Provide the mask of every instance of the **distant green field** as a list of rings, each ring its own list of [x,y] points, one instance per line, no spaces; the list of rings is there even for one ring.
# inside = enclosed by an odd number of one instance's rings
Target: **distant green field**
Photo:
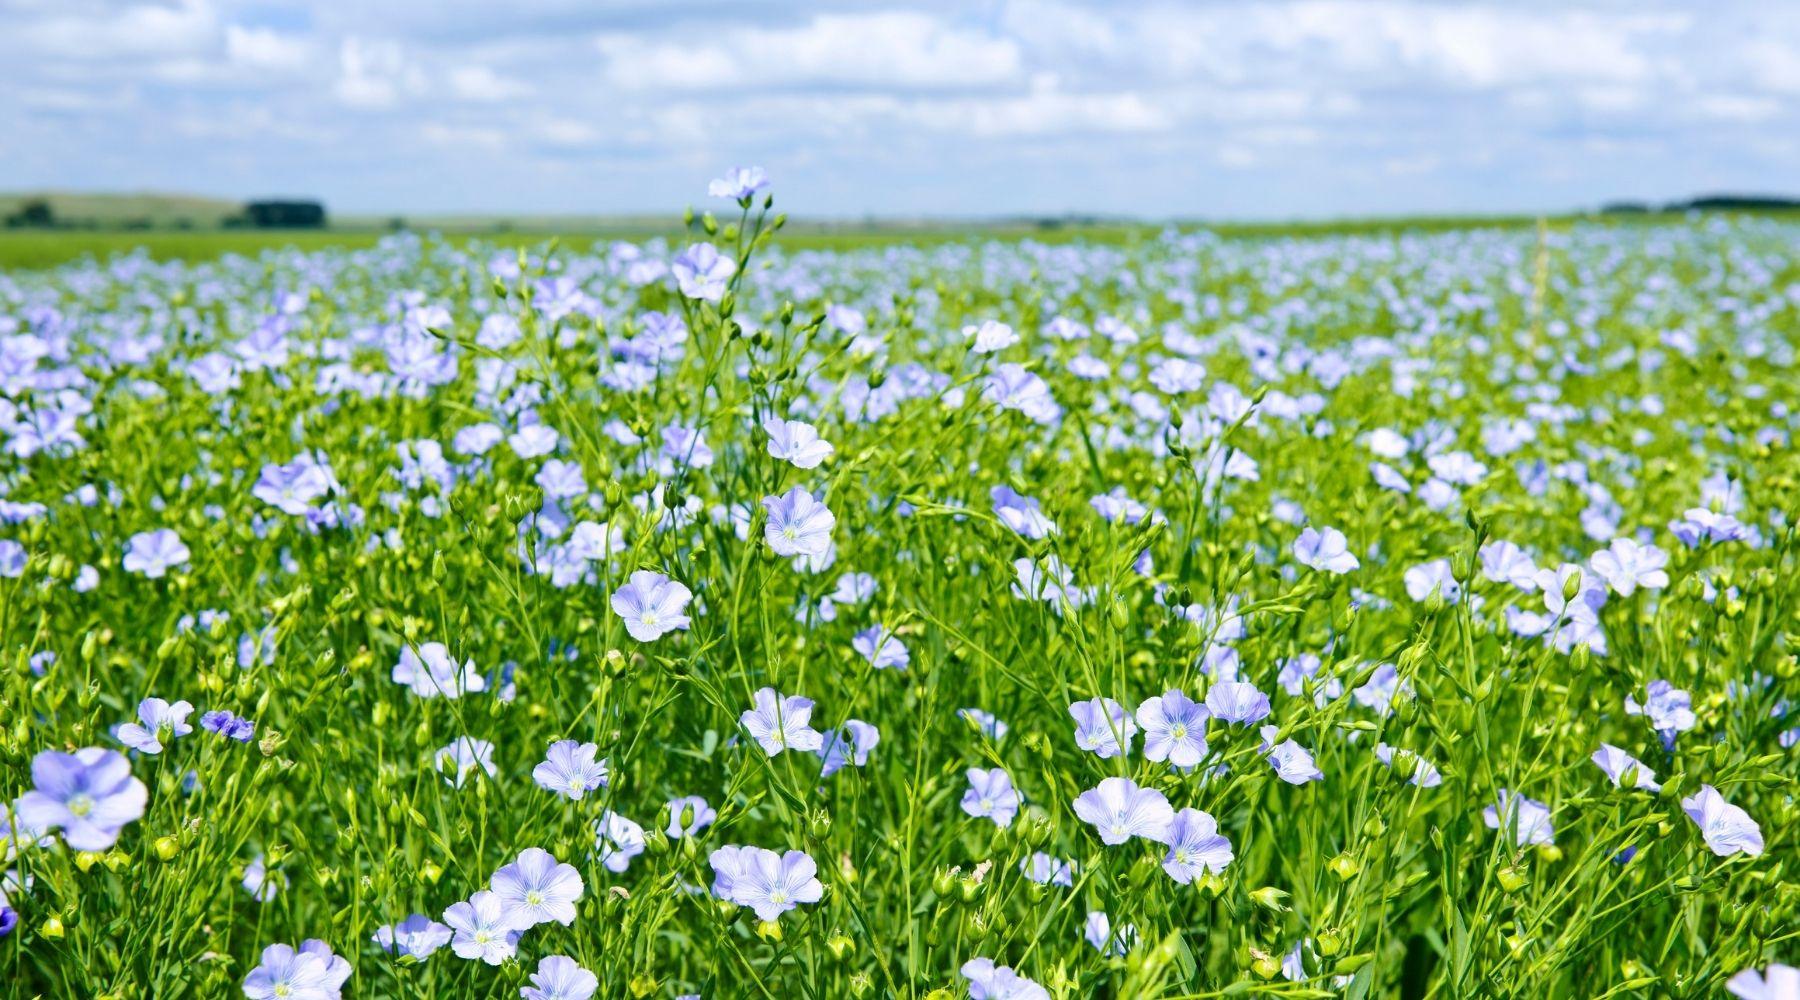
[[[0,231],[0,269],[41,269],[88,257],[100,259],[141,249],[157,260],[201,260],[233,253],[251,255],[278,248],[310,249],[371,247],[387,233],[381,230],[202,230],[182,231],[26,230]],[[781,236],[780,244],[789,249],[840,249],[877,243],[937,243],[966,239],[1031,237],[1047,241],[1123,242],[1153,234],[1158,226],[1092,226],[1053,228],[997,225],[987,226],[864,228],[848,229],[798,228]],[[479,240],[504,246],[538,245],[554,236],[567,245],[583,246],[601,240],[679,236],[678,225],[662,229],[645,227],[598,230],[449,232],[443,235],[452,240]]]
[[[231,253],[254,255],[270,249],[289,248],[304,250],[371,247],[388,232],[374,227],[317,230],[145,229],[0,230],[0,270],[42,269],[89,257],[99,260],[141,249],[157,260],[204,260]],[[1045,242],[1128,243],[1155,235],[1165,224],[1129,223],[1062,225],[1007,221],[990,223],[844,224],[797,223],[782,233],[778,243],[788,249],[845,249],[874,244],[900,243],[931,244],[955,241],[1029,238]],[[1178,223],[1185,228],[1206,228],[1226,236],[1257,237],[1528,227],[1541,221],[1524,215],[1499,217],[1425,217],[1287,222]],[[635,223],[601,227],[585,224],[567,230],[447,229],[443,234],[452,241],[477,239],[504,246],[535,246],[554,236],[567,245],[586,246],[595,241],[619,239],[677,238],[682,232],[674,220],[667,228]],[[1648,213],[1616,216],[1552,216],[1542,221],[1559,228],[1582,218],[1625,226],[1674,221],[1682,215]],[[419,232],[434,232],[431,226],[420,226]]]

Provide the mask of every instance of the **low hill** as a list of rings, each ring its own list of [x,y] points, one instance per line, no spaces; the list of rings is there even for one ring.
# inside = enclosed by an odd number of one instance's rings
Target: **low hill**
[[[12,216],[26,203],[37,200],[47,201],[57,225],[81,228],[212,228],[221,225],[225,218],[241,211],[243,205],[237,201],[193,195],[149,192],[119,193],[99,193],[39,191],[15,193],[0,192],[0,218]]]

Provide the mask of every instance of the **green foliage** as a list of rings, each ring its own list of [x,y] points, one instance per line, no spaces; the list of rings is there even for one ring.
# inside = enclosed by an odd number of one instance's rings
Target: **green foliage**
[[[7,458],[5,499],[48,508],[2,530],[29,553],[20,576],[0,580],[0,803],[30,789],[34,754],[102,745],[150,694],[255,719],[258,739],[244,746],[199,730],[133,762],[149,811],[101,854],[18,844],[20,926],[0,943],[9,996],[233,997],[265,944],[321,938],[354,966],[350,997],[511,997],[540,956],[566,953],[600,976],[599,996],[806,997],[962,995],[962,963],[984,955],[1067,997],[1708,997],[1734,972],[1796,955],[1796,752],[1778,743],[1797,692],[1794,447],[1795,230],[1761,223],[1258,239],[1135,233],[1115,244],[947,243],[928,248],[771,245],[775,219],[747,208],[739,218],[691,222],[741,266],[721,302],[682,298],[666,278],[636,287],[586,249],[534,244],[518,277],[487,268],[498,243],[280,233],[282,251],[194,266],[65,269],[0,281],[0,318],[52,304],[68,319],[83,446]],[[1102,695],[1131,707],[1172,687],[1204,699],[1203,661],[1236,623],[1239,673],[1272,697],[1277,737],[1312,749],[1325,780],[1297,786],[1276,779],[1256,727],[1212,723],[1205,765],[1187,774],[1132,754],[1106,760],[1075,747],[1068,705]],[[1612,596],[1597,613],[1609,649],[1562,649],[1508,629],[1505,608],[1543,611],[1542,597],[1481,575],[1480,547],[1511,539],[1549,568],[1604,548],[1583,531],[1593,492],[1568,476],[1527,491],[1513,465],[1542,460],[1605,484],[1620,536],[1646,531],[1670,556],[1667,586]],[[397,447],[505,416],[505,398],[528,390],[589,486],[568,513],[621,531],[627,547],[570,587],[539,574],[542,463],[500,445],[444,486],[403,486]],[[575,924],[528,930],[517,963],[397,960],[370,943],[376,927],[462,901],[526,847],[577,865],[586,886]],[[1177,885],[1156,843],[1104,846],[1069,803],[1107,776],[1124,776],[1215,817],[1236,856],[1221,874]],[[882,733],[866,764],[823,777],[813,754],[765,755],[737,722],[763,686],[813,699],[818,729],[866,719]],[[807,851],[825,895],[768,925],[712,895],[708,852],[728,843]],[[1443,433],[1489,467],[1441,511],[1371,482],[1369,432]],[[454,380],[434,388],[345,388],[393,365],[366,329],[403,322],[406,291],[448,311],[430,335],[459,360]],[[1237,386],[1254,410],[1209,418],[1205,390],[1178,396],[1173,421],[1131,409],[1163,347],[1165,323],[1209,339],[1206,383]],[[306,451],[325,459],[363,523],[316,530],[251,494],[264,467]],[[769,551],[760,500],[798,485],[825,499],[837,516],[835,566],[813,573]],[[634,569],[655,569],[693,590],[692,627],[643,644],[629,637],[608,598]],[[193,360],[243,341],[290,291],[289,359],[215,396],[188,373]],[[649,309],[682,316],[690,339],[649,387],[625,392],[601,379],[610,339],[640,335]],[[1734,477],[1761,543],[1680,544],[1668,530],[1720,470]],[[429,641],[491,677],[487,693],[421,700],[389,676],[403,650]],[[1768,842],[1761,856],[1715,857],[1681,806],[1704,782],[1755,818]],[[559,739],[598,743],[612,780],[578,803],[534,785],[530,770]],[[993,405],[982,389],[996,362],[1026,362],[1049,382],[1064,416],[1046,425]],[[1345,534],[1362,567],[1340,576],[1297,565],[1281,500]],[[1666,753],[1646,720],[1623,709],[1657,678],[1692,692],[1699,723]],[[959,809],[967,768],[1006,768],[1027,804],[1006,829]],[[761,423],[773,414],[814,421],[836,454],[812,471],[772,459]],[[1525,845],[1482,822],[1501,788],[1549,805],[1555,844]],[[129,537],[174,528],[192,556],[160,580],[121,567]],[[595,855],[594,822],[611,809],[649,830],[645,853],[614,874]],[[464,735],[493,742],[498,773],[454,787],[435,765],[437,749]],[[1054,557],[1073,571],[1078,600],[1023,600],[1015,561]],[[1604,740],[1654,767],[1662,793],[1617,790],[1588,758]],[[1038,498],[1059,532],[1029,540],[992,514],[991,486]],[[1330,382],[1280,361],[1300,349],[1346,357],[1377,340],[1396,353]],[[1142,342],[1051,341],[1040,328],[1054,316],[1123,319]],[[580,274],[605,318],[546,317],[544,277]],[[909,647],[907,670],[876,670],[850,644],[877,622]],[[956,331],[987,318],[1012,324],[1025,342],[994,358],[971,354]],[[708,466],[656,458],[665,425],[700,428],[717,458]],[[702,795],[720,814],[697,838],[667,838],[667,800]],[[1090,910],[1138,930],[1128,954],[1107,958],[1081,937]],[[256,251],[265,234],[186,235],[173,257]],[[1088,499],[1119,486],[1161,518],[1104,524]],[[942,379],[867,420],[871,400],[917,363]],[[1414,599],[1406,571],[1447,558],[1460,593]],[[1537,433],[1515,453],[1486,454],[1485,426],[1526,419]],[[1037,851],[1075,862],[1071,886],[1037,884],[1020,870]],[[879,581],[867,605],[820,606],[848,570]],[[1323,411],[1287,420],[1269,413],[1268,388],[1323,397]],[[828,303],[863,308],[876,350],[823,319]],[[1401,690],[1384,713],[1354,694],[1391,663]],[[1278,680],[1283,663],[1310,652],[1322,665],[1294,696]],[[483,318],[516,317],[518,345],[481,347]],[[279,891],[260,903],[239,882],[259,855]],[[1065,365],[1086,350],[1112,365],[1109,381],[1078,380]],[[1234,452],[1258,463],[1254,480],[1208,474]],[[1010,726],[997,740],[958,713],[974,706]],[[511,388],[482,384],[481,361],[508,360]],[[161,339],[136,362],[110,349],[149,332]],[[1282,959],[1298,947],[1304,976],[1284,979]],[[8,394],[49,406],[49,387]],[[516,697],[495,697],[507,662]]]

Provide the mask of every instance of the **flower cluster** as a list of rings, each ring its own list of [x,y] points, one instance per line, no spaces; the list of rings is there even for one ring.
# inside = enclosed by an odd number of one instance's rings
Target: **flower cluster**
[[[388,236],[368,247],[164,263],[137,254],[0,277],[0,789],[0,973],[17,996],[592,997],[1508,996],[1793,996],[1800,867],[1800,448],[1800,225],[1743,218],[1247,237],[1180,226],[1115,241],[1010,239],[871,244],[785,233],[768,174],[750,166],[725,172],[674,241]]]

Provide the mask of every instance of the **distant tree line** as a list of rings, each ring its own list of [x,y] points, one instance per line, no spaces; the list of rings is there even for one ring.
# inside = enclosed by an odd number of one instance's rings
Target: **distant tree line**
[[[1785,211],[1800,210],[1800,198],[1764,195],[1712,194],[1681,201],[1670,202],[1660,205],[1644,201],[1619,201],[1603,205],[1600,212],[1607,214],[1685,213],[1691,211]]]
[[[240,215],[227,218],[225,226],[235,228],[323,228],[327,222],[325,208],[320,202],[307,200],[265,200],[248,202]]]
[[[23,201],[16,210],[5,217],[4,223],[7,228],[51,228],[57,225],[53,209],[47,199],[39,198],[31,198]]]
[[[226,228],[324,228],[328,219],[322,202],[309,200],[260,200],[246,203],[240,211],[224,218],[221,223]],[[156,222],[148,218],[129,218],[105,221],[89,218],[66,218],[58,216],[49,198],[31,197],[21,201],[15,209],[0,219],[0,225],[13,229],[89,229],[110,228],[136,230],[156,228]],[[163,224],[178,229],[195,228],[195,220],[183,217]]]

